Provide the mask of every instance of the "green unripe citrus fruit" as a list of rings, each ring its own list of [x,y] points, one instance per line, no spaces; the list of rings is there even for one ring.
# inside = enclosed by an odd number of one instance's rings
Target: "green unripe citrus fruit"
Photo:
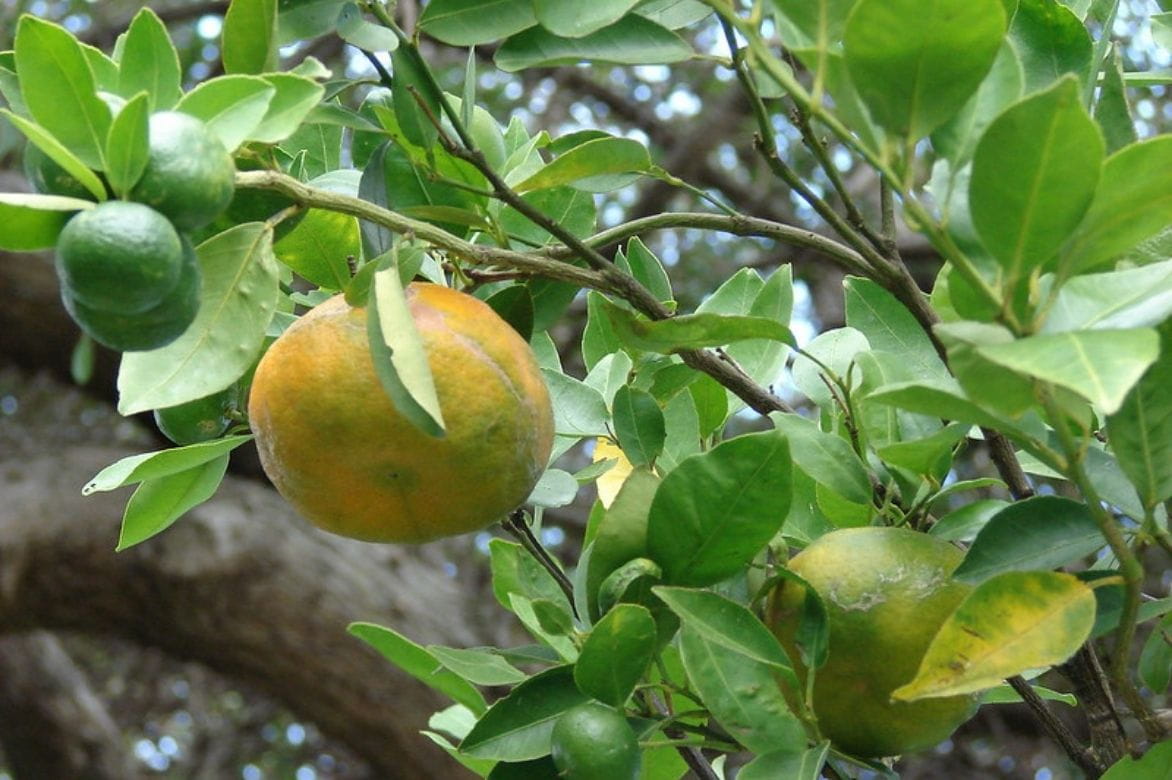
[[[147,165],[140,179],[131,190],[131,199],[150,205],[171,219],[180,230],[191,231],[210,223],[227,207],[233,196],[235,167],[225,147],[201,120],[175,110],[153,113],[149,121],[149,155]]]
[[[815,673],[813,706],[820,731],[840,749],[852,755],[869,757],[890,756],[931,747],[943,740],[976,711],[976,697],[967,695],[902,702],[891,700],[891,692],[914,678],[926,648],[943,622],[972,589],[950,578],[964,554],[951,544],[909,529],[867,527],[838,530],[818,538],[789,562],[788,568],[802,577],[818,594],[826,606],[829,631],[829,657]],[[805,588],[785,583],[771,596],[766,619],[789,653],[804,683],[805,674],[794,641],[803,610]]]
[[[184,404],[153,410],[154,421],[160,432],[175,444],[183,446],[219,438],[232,425],[230,415],[236,404],[239,388],[234,384],[224,390]]]
[[[73,299],[92,309],[127,314],[144,312],[158,305],[176,286],[183,264],[183,248],[180,237],[170,222],[158,212],[142,204],[123,201],[107,201],[73,216],[59,235],[56,251],[56,266],[62,283]]]
[[[641,754],[634,733],[624,716],[613,708],[599,702],[593,701],[575,706],[561,715],[555,723],[552,733],[552,757],[561,777],[571,780],[635,780],[640,774]]]
[[[94,196],[82,183],[32,143],[27,143],[23,156],[23,169],[26,177],[32,186],[38,193],[56,195],[89,200],[93,200]]]
[[[111,312],[92,308],[75,299],[67,285],[62,287],[62,298],[66,309],[78,325],[97,342],[118,351],[139,351],[159,348],[167,345],[184,333],[194,320],[200,305],[201,274],[194,250],[184,238],[179,279],[170,292],[154,307],[144,312],[135,313]]]

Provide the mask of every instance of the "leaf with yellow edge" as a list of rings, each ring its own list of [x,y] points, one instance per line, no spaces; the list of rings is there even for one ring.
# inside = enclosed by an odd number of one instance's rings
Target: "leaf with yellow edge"
[[[1092,590],[1071,574],[1031,571],[1003,573],[983,582],[962,602],[939,630],[925,653],[915,679],[892,692],[893,699],[905,701],[956,695],[991,688],[1005,679],[1029,669],[1045,667],[1062,662],[1071,656],[1089,635],[1094,623],[1095,599]]]
[[[593,457],[594,462],[613,459],[617,462],[596,480],[598,496],[604,507],[609,508],[620,489],[633,469],[633,466],[620,448],[605,437],[597,437]]]

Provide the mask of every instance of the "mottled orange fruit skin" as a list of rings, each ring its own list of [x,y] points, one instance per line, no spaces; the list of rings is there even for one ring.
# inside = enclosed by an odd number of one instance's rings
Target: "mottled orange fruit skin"
[[[553,442],[553,415],[548,391],[529,345],[485,303],[469,295],[437,285],[415,282],[406,287],[407,304],[423,341],[447,430],[442,438],[430,437],[396,412],[377,379],[368,346],[365,309],[350,307],[339,294],[304,315],[274,342],[258,365],[250,392],[249,415],[264,470],[283,497],[313,524],[336,534],[374,542],[421,542],[482,529],[523,503],[547,464]]]

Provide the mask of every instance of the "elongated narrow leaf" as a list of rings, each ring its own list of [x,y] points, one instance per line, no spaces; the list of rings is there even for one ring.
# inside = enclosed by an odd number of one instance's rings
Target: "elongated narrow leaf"
[[[716,583],[741,570],[781,527],[791,502],[790,453],[786,438],[773,430],[729,439],[708,452],[687,458],[664,478],[651,505],[647,537],[649,556],[663,568],[665,581],[671,584],[701,586]]]
[[[680,632],[680,650],[684,666],[693,689],[724,728],[740,743],[753,752],[761,753],[778,750],[800,750],[806,746],[805,731],[800,721],[789,710],[775,676],[775,667],[728,651],[724,645],[715,642],[699,630],[685,624]]]
[[[1002,113],[987,129],[975,151],[968,199],[974,224],[983,243],[1012,280],[1023,278],[1035,269],[1049,264],[1083,217],[1096,191],[1104,154],[1102,135],[1082,105],[1079,81],[1068,76],[1050,89],[1026,97]]]
[[[1156,264],[1103,273],[1084,274],[1067,281],[1059,290],[1043,324],[1040,332],[1058,332],[1087,329],[1120,329],[1156,326],[1172,316],[1172,260]]]
[[[656,623],[649,609],[635,604],[617,604],[594,625],[586,639],[574,668],[574,680],[579,689],[592,698],[617,707],[623,706],[646,671],[654,656],[657,645]]]
[[[488,650],[452,648],[430,645],[425,648],[444,666],[475,685],[495,686],[516,684],[526,679],[526,675],[501,656]]]
[[[599,588],[607,576],[624,564],[647,555],[647,531],[650,508],[661,480],[647,468],[633,469],[621,485],[598,526],[593,539],[593,550],[587,565],[586,585],[589,608],[592,614],[597,614]]]
[[[876,122],[894,133],[916,139],[925,136],[960,109],[977,88],[994,61],[1008,22],[1002,0],[859,0],[847,20],[844,35],[844,52],[850,75]]]
[[[515,185],[515,189],[521,193],[575,183],[609,174],[616,174],[647,171],[651,165],[648,151],[644,145],[632,139],[606,137],[588,141],[569,150],[529,177]]]
[[[222,59],[226,73],[257,74],[275,70],[277,63],[277,0],[233,0],[224,16],[222,39]]]
[[[107,190],[97,175],[71,151],[64,146],[57,138],[38,125],[6,109],[0,109],[0,114],[14,125],[28,140],[48,157],[59,165],[71,176],[79,181],[98,201],[107,199]]]
[[[201,119],[229,151],[234,151],[248,138],[265,117],[269,105],[276,93],[275,88],[262,78],[243,75],[231,75],[214,78],[201,83],[179,101],[176,109]]]
[[[926,651],[915,679],[892,692],[893,698],[904,701],[961,694],[993,687],[1006,678],[1034,668],[1042,668],[1066,661],[1086,639],[1094,623],[1095,597],[1089,588],[1072,575],[1052,572],[1008,572],[986,580],[968,596],[942,626]]]
[[[425,648],[392,629],[374,624],[357,621],[348,627],[348,632],[371,646],[393,664],[411,676],[465,706],[477,715],[483,714],[487,708],[484,698],[477,689],[464,678],[444,667],[434,655]]]
[[[94,207],[93,202],[72,198],[59,196],[17,193],[0,193],[0,222],[4,227],[0,232],[0,249],[15,251],[28,251],[54,247],[60,231],[76,212]]]
[[[142,482],[131,497],[126,506],[116,549],[121,551],[151,538],[169,527],[186,512],[210,498],[215,493],[228,467],[228,454],[224,453],[211,460],[187,470]]]
[[[1101,180],[1085,217],[1063,252],[1062,264],[1074,273],[1093,268],[1108,262],[1167,227],[1172,221],[1172,197],[1160,172],[1172,167],[1172,136],[1164,135],[1129,145],[1109,156],[1103,165]]]
[[[1004,421],[979,407],[965,397],[963,392],[953,379],[928,382],[900,382],[880,387],[868,396],[870,400],[921,414],[974,424],[984,427],[1004,428]]]
[[[659,455],[663,448],[666,435],[663,413],[655,399],[648,392],[623,385],[615,394],[613,406],[613,416],[616,434],[623,452],[634,466],[650,464]]]
[[[744,657],[773,667],[784,676],[794,680],[792,663],[774,634],[747,608],[723,596],[709,591],[661,586],[654,589],[655,594],[664,601],[682,622],[712,643]]]
[[[165,26],[153,10],[144,6],[135,16],[127,30],[119,66],[118,93],[124,97],[129,98],[144,90],[147,94],[150,111],[159,111],[172,108],[181,97],[181,69],[178,55]]]
[[[1159,340],[1155,331],[1150,329],[1083,331],[1036,335],[1008,343],[980,347],[979,353],[993,362],[1023,374],[1041,379],[1067,388],[1096,404],[1106,413],[1111,414],[1118,410],[1128,392],[1155,360],[1159,351]]]
[[[419,21],[421,29],[428,34],[446,43],[457,46],[471,46],[496,40],[508,36],[537,24],[532,2],[513,0],[433,0],[425,6]]]
[[[196,249],[202,271],[201,306],[195,320],[184,334],[167,346],[156,350],[124,354],[118,376],[119,412],[125,415],[176,405],[200,398],[223,389],[241,376],[254,362],[264,341],[266,328],[275,308],[278,291],[276,263],[272,254],[271,229],[260,223],[244,223],[201,243]]]
[[[583,61],[618,64],[667,64],[688,60],[693,54],[691,47],[674,32],[646,18],[632,14],[611,25],[579,38],[561,38],[540,27],[532,27],[510,37],[499,47],[494,59],[499,68],[510,72],[532,67],[571,64]]]
[[[822,775],[822,769],[829,753],[830,743],[826,741],[816,746],[802,751],[776,750],[759,755],[740,770],[737,776],[738,780],[776,780],[781,777],[790,780],[818,780]]]
[[[89,495],[95,492],[108,491],[127,485],[149,480],[155,480],[190,470],[225,455],[237,447],[251,439],[251,435],[237,435],[200,443],[130,456],[126,457],[103,469],[86,484],[82,491],[83,495]]]
[[[1112,451],[1115,455],[1120,467],[1137,490],[1143,506],[1150,511],[1172,496],[1172,393],[1168,392],[1172,384],[1172,353],[1166,348],[1156,363],[1152,365],[1127,395],[1118,411],[1108,419],[1107,431]]]
[[[15,36],[15,62],[24,101],[34,120],[47,130],[89,167],[100,170],[104,168],[105,141],[111,120],[111,110],[97,95],[93,74],[79,43],[70,33],[60,26],[26,14],[20,17]]]
[[[461,742],[460,751],[465,755],[502,761],[522,761],[539,758],[549,753],[552,729],[558,717],[572,707],[588,700],[587,696],[578,690],[573,678],[573,667],[561,666],[543,672],[518,685],[506,696],[493,704]]]
[[[872,499],[871,483],[865,466],[846,440],[834,434],[822,431],[812,422],[796,415],[779,413],[770,416],[774,426],[788,439],[794,464],[817,482],[853,503],[860,504],[869,504]]]
[[[123,198],[139,179],[146,166],[149,155],[148,128],[149,104],[147,92],[140,92],[137,96],[127,102],[111,125],[106,151],[107,177],[114,192]]]
[[[1106,544],[1086,504],[1057,496],[1038,496],[1011,504],[992,517],[980,531],[961,564],[954,573],[955,579],[976,584],[1000,573],[1014,571],[1054,569],[1091,554]]]
[[[624,309],[602,298],[600,305],[614,332],[621,342],[634,349],[669,354],[685,350],[726,345],[748,339],[768,339],[781,342],[792,346],[796,344],[792,334],[784,324],[772,319],[758,316],[699,313],[655,321],[642,319]]]

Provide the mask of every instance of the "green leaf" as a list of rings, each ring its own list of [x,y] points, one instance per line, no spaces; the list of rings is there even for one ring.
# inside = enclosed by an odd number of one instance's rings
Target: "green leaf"
[[[1010,506],[1008,502],[997,499],[982,499],[967,504],[941,517],[929,530],[930,534],[946,540],[967,543],[973,541],[985,525],[1004,508]]]
[[[830,743],[826,741],[812,748],[804,750],[776,750],[761,754],[745,765],[737,775],[738,780],[775,780],[780,777],[790,780],[818,780],[822,775],[822,769],[829,753]]]
[[[853,327],[844,327],[825,331],[814,338],[801,353],[795,355],[792,372],[794,384],[805,396],[823,408],[830,409],[834,403],[833,395],[822,378],[827,368],[836,376],[845,380],[858,355],[870,349],[867,337]]]
[[[527,675],[512,665],[500,655],[488,650],[452,648],[429,644],[425,649],[442,665],[472,684],[486,686],[511,685],[519,683],[526,679]]]
[[[537,24],[533,4],[524,0],[432,0],[425,6],[419,21],[420,28],[428,34],[446,43],[457,46],[471,46],[496,40],[508,36]]]
[[[344,0],[278,0],[278,45],[283,46],[296,42],[319,37],[335,30],[335,23]]]
[[[1023,701],[1022,697],[1008,684],[1002,684],[988,690],[983,693],[980,700],[980,705],[993,704],[1015,704]],[[1039,685],[1031,685],[1036,694],[1044,700],[1062,702],[1073,707],[1078,707],[1078,700],[1073,694],[1061,693]]]
[[[990,70],[976,92],[959,112],[931,134],[933,148],[951,162],[953,169],[958,169],[970,160],[981,136],[996,116],[1007,106],[1020,98],[1023,93],[1023,75],[1021,62],[1013,46],[1007,42],[1002,44]]]
[[[1103,133],[1108,154],[1114,153],[1138,140],[1123,80],[1122,62],[1117,50],[1113,49],[1103,68],[1103,78],[1094,111],[1094,116]]]
[[[638,4],[639,0],[599,0],[585,5],[577,0],[533,0],[534,11],[538,21],[544,28],[555,35],[567,38],[580,38],[618,21],[629,11]]]
[[[1025,79],[1023,92],[1028,93],[1045,89],[1066,74],[1074,74],[1084,85],[1089,78],[1093,55],[1093,44],[1085,25],[1075,14],[1061,4],[1047,0],[1016,0],[1017,8],[1009,32],[1008,41],[1018,55]]]
[[[708,375],[700,375],[688,384],[687,388],[695,405],[702,437],[710,436],[720,431],[729,415],[728,394],[725,387]]]
[[[587,565],[586,585],[588,604],[592,616],[597,614],[599,603],[598,595],[600,586],[609,575],[625,563],[646,556],[648,518],[652,502],[661,480],[652,472],[644,468],[636,468],[626,479],[597,527],[593,542],[593,549]]]
[[[357,219],[351,216],[321,209],[310,209],[294,228],[274,245],[275,256],[296,273],[312,283],[329,290],[344,290],[351,281],[347,258],[361,256],[361,244]]]
[[[1088,636],[1094,623],[1095,597],[1089,588],[1072,575],[1052,572],[1008,572],[993,577],[983,582],[962,602],[939,630],[926,651],[914,680],[892,692],[893,699],[904,701],[974,692],[995,686],[1002,680],[1029,669],[1045,667],[1063,662],[1073,654]]]
[[[210,498],[218,488],[227,469],[229,457],[225,452],[214,459],[185,471],[143,481],[135,491],[126,505],[116,550],[121,551],[151,538],[169,527],[186,512]]]
[[[181,98],[175,109],[201,119],[230,152],[236,150],[253,132],[265,117],[269,105],[276,93],[276,89],[264,79],[252,76],[230,75],[211,79],[200,84]]]
[[[278,290],[277,266],[272,253],[271,229],[260,223],[245,223],[215,236],[196,247],[202,274],[201,306],[194,322],[176,341],[160,349],[123,354],[118,378],[119,412],[124,415],[181,404],[224,389],[247,371],[256,359],[264,341],[266,328],[276,306]]]
[[[1058,291],[1042,325],[1041,332],[1050,333],[1088,329],[1120,329],[1155,326],[1165,321],[1172,313],[1172,260],[1141,267],[1103,273],[1081,275],[1067,281]]]
[[[534,303],[529,288],[522,284],[507,286],[491,295],[484,300],[493,310],[527,341],[533,336]]]
[[[592,194],[566,186],[531,191],[521,196],[523,200],[578,237],[584,237],[593,232],[596,221],[596,208]],[[558,242],[550,233],[533,223],[510,206],[502,209],[499,216],[500,227],[508,234],[538,247]]]
[[[740,743],[753,752],[762,753],[779,750],[802,750],[806,744],[806,736],[802,724],[790,711],[775,677],[776,667],[728,651],[724,645],[716,643],[698,629],[686,624],[681,629],[679,644],[683,663],[692,687],[724,729]]]
[[[736,341],[765,338],[791,345],[795,344],[793,336],[787,327],[776,320],[757,316],[702,313],[678,316],[662,320],[645,320],[626,309],[601,298],[599,306],[610,322],[612,330],[625,345],[638,350],[669,354],[686,350],[727,345]]]
[[[607,422],[609,418],[606,402],[601,393],[580,381],[559,372],[543,369],[542,373],[550,392],[555,418],[555,430],[559,435],[586,436],[599,436],[608,435]]]
[[[1113,765],[1101,776],[1100,780],[1164,780],[1168,774],[1169,767],[1172,767],[1172,740],[1166,740],[1151,747],[1146,754],[1137,760],[1130,756],[1125,756]]]
[[[369,301],[368,324],[372,353],[381,384],[397,410],[411,421],[413,425],[431,436],[443,436],[444,422],[432,374],[421,338],[411,315],[397,269],[392,266],[375,273]]]
[[[1161,173],[1172,167],[1172,136],[1163,135],[1126,146],[1108,157],[1102,167],[1102,176],[1092,201],[1081,224],[1063,251],[1062,266],[1075,274],[1111,261],[1143,240],[1152,237],[1172,223],[1172,196]]]
[[[130,98],[143,91],[148,94],[149,112],[165,110],[173,108],[182,96],[180,63],[178,55],[165,26],[153,10],[144,6],[135,16],[125,34],[119,68],[118,92],[122,97]]]
[[[978,349],[979,354],[1006,368],[1065,387],[1086,398],[1110,415],[1118,410],[1128,392],[1159,355],[1159,339],[1155,331],[1150,329],[1129,329],[1125,330],[1098,330],[1036,335],[1008,343],[984,346]]]
[[[465,755],[513,762],[539,758],[549,753],[552,729],[558,717],[567,710],[590,699],[575,686],[572,666],[561,666],[540,673],[518,685],[507,695],[493,704],[461,742],[460,751]]]
[[[497,538],[489,542],[490,560],[493,592],[499,603],[507,609],[511,609],[511,594],[521,595],[531,601],[546,600],[561,604],[568,608],[565,596],[551,574],[547,571],[517,543]]]
[[[526,500],[526,503],[541,507],[550,508],[562,507],[571,504],[576,496],[579,486],[578,481],[569,473],[560,469],[550,468],[544,472]]]
[[[965,438],[970,428],[967,423],[953,423],[928,436],[895,442],[876,448],[876,453],[884,462],[921,475],[934,475],[942,459],[951,462],[950,456],[957,443]]]
[[[248,133],[247,139],[264,143],[277,143],[292,135],[301,125],[307,116],[319,103],[324,93],[324,87],[308,78],[290,73],[266,74],[262,77],[275,91],[259,124]]]
[[[232,0],[224,17],[222,37],[222,59],[225,72],[229,74],[257,74],[277,70],[277,0]]]
[[[0,109],[0,114],[10,121],[30,142],[77,180],[99,201],[103,201],[108,197],[105,186],[96,174],[71,151],[46,130],[38,125],[6,109]]]
[[[976,584],[1003,572],[1054,569],[1090,555],[1104,546],[1105,542],[1086,504],[1057,496],[1037,496],[1008,505],[991,518],[980,532],[953,576],[960,581]]]
[[[1026,376],[1005,370],[992,362],[979,352],[980,347],[1010,343],[1015,340],[1012,331],[1000,325],[966,320],[952,323],[936,325],[933,330],[947,350],[949,366],[970,399],[988,411],[1017,418],[1036,404],[1034,381]]]
[[[129,456],[101,470],[85,486],[82,491],[83,495],[113,490],[123,486],[150,480],[156,480],[191,470],[217,459],[251,439],[250,434],[226,437],[196,444]]]
[[[432,147],[437,140],[439,131],[435,124],[443,115],[438,96],[426,77],[426,65],[418,59],[418,54],[407,48],[395,50],[391,56],[394,80],[394,88],[392,92],[392,104],[402,134],[410,143],[425,149]]]
[[[639,15],[644,16],[670,29],[679,29],[693,24],[707,17],[712,13],[712,9],[701,0],[642,0],[635,10]]]
[[[947,371],[925,330],[903,304],[873,281],[857,277],[848,277],[843,281],[845,300],[847,325],[861,332],[872,349],[898,354],[917,379],[929,379],[946,376]]]
[[[662,450],[666,436],[663,413],[655,399],[648,392],[622,385],[615,394],[613,406],[613,417],[616,435],[624,453],[634,466],[651,464]]]
[[[649,514],[647,542],[650,557],[662,566],[667,583],[697,586],[711,585],[740,571],[780,529],[790,504],[790,453],[786,437],[772,431],[735,437],[704,453],[687,458],[665,477],[656,493]]]
[[[798,689],[791,661],[773,633],[747,608],[721,595],[709,591],[661,586],[652,590],[678,616],[683,624],[702,636],[710,643],[752,661],[771,666]]]
[[[441,665],[438,659],[428,650],[390,628],[364,622],[354,622],[347,627],[349,633],[370,645],[394,665],[414,678],[465,706],[478,716],[486,712],[487,707],[483,697],[475,687],[462,677]]]
[[[391,29],[364,19],[358,6],[352,2],[345,2],[337,15],[336,25],[338,36],[351,45],[370,52],[395,52],[398,48],[398,39]],[[397,67],[394,75],[398,76]]]
[[[1118,411],[1107,419],[1107,430],[1109,442],[1121,468],[1135,487],[1146,510],[1151,511],[1172,495],[1172,396],[1168,393],[1172,384],[1172,353],[1166,345],[1165,350],[1127,395]]]
[[[973,222],[984,245],[1008,275],[1010,285],[1049,263],[1078,225],[1094,196],[1104,153],[1102,135],[1082,105],[1079,83],[1069,76],[1043,92],[1034,93],[1010,107],[990,125],[976,147],[968,196]]]
[[[1146,687],[1153,691],[1166,691],[1172,683],[1172,613],[1165,616],[1153,629],[1144,644],[1141,653],[1137,670]]]
[[[916,413],[998,429],[1008,432],[1004,421],[979,407],[966,398],[962,390],[955,383],[954,379],[925,382],[899,382],[883,386],[872,392],[867,398],[872,401],[893,406]]]
[[[496,65],[502,70],[513,72],[531,67],[576,64],[582,61],[616,64],[668,64],[688,60],[693,56],[692,48],[674,32],[639,15],[630,15],[613,24],[580,38],[562,38],[535,26],[513,35],[501,44],[494,57]]]
[[[674,300],[669,277],[661,261],[645,245],[637,236],[628,241],[625,253],[621,253],[622,263],[616,255],[616,262],[647,288],[660,302],[668,303]]]
[[[93,73],[78,41],[62,27],[26,14],[20,17],[15,35],[15,63],[25,104],[33,119],[89,167],[100,170],[104,169],[104,148],[111,120],[111,109],[97,96]]]
[[[825,486],[847,500],[857,504],[870,504],[872,500],[872,487],[866,468],[848,441],[834,434],[819,430],[816,424],[795,414],[776,413],[769,416],[775,427],[787,438],[794,464],[821,485]]]
[[[583,644],[573,672],[574,680],[581,693],[620,709],[631,695],[636,685],[640,681],[654,657],[657,645],[656,623],[650,611],[644,607],[633,604],[617,604],[594,625]]]
[[[145,169],[149,155],[148,125],[149,102],[147,93],[141,92],[124,105],[111,125],[105,153],[107,166],[106,174],[111,187],[118,196],[125,198]]]
[[[0,249],[15,251],[28,251],[52,248],[56,244],[59,233],[76,212],[92,208],[94,204],[88,201],[60,196],[17,193],[0,193],[0,223],[5,227],[0,232]]]
[[[960,109],[977,88],[994,61],[1007,25],[1006,9],[1000,0],[936,0],[926,3],[921,0],[859,0],[848,18],[844,33],[844,52],[850,75],[876,121],[890,131],[916,140],[925,136]]]
[[[631,139],[611,137],[593,139],[576,146],[558,157],[532,175],[514,186],[517,192],[522,193],[576,183],[588,189],[589,179],[603,175],[646,171],[651,165],[647,148],[639,142]]]

